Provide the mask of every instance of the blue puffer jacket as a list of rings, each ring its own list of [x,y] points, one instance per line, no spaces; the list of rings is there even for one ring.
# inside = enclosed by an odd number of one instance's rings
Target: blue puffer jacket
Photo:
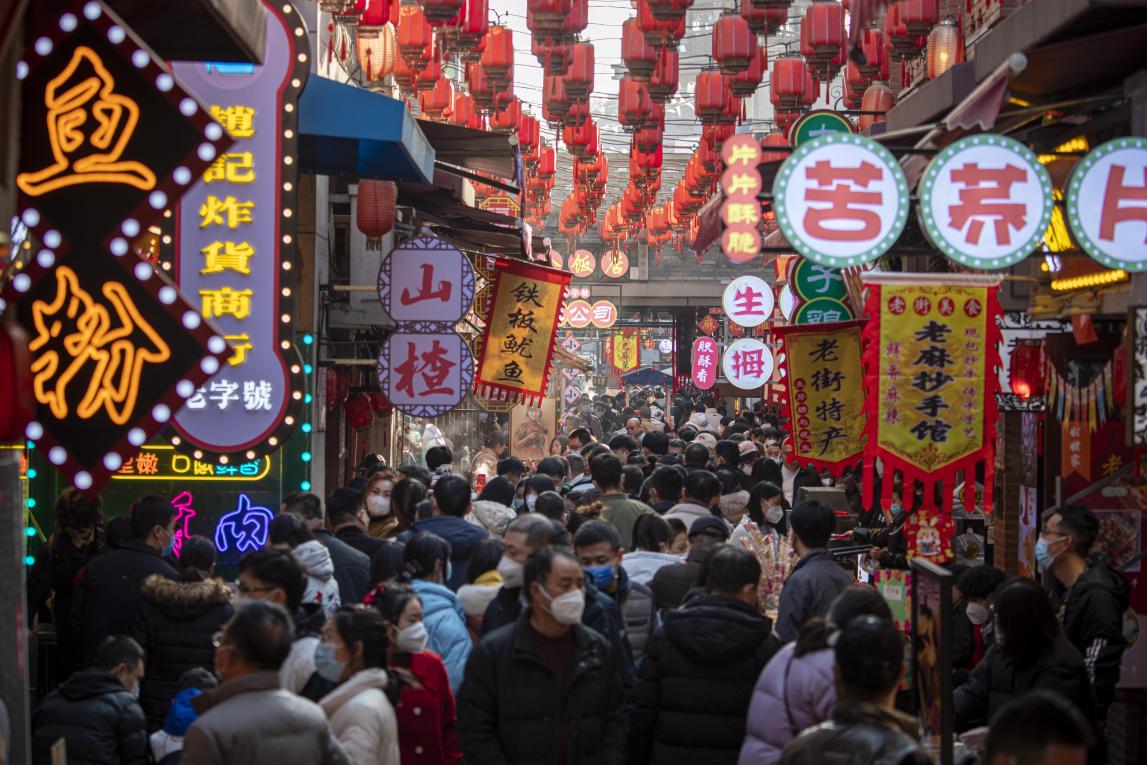
[[[422,601],[425,625],[429,634],[428,649],[440,656],[446,666],[452,691],[456,693],[462,681],[465,667],[473,646],[465,621],[465,615],[457,596],[445,586],[418,579],[414,579],[412,585]]]

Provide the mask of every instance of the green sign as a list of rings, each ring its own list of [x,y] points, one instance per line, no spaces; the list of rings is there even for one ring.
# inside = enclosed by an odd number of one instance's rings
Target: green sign
[[[814,324],[838,322],[852,320],[854,316],[846,304],[839,300],[827,298],[816,298],[801,305],[797,312],[794,323],[799,325],[806,324]]]
[[[795,147],[823,135],[842,132],[849,133],[855,132],[852,123],[844,116],[829,110],[817,110],[808,113],[796,122],[791,129],[790,144]]]
[[[799,297],[806,301],[810,301],[820,298],[826,298],[842,302],[848,296],[841,270],[825,266],[804,258],[800,258],[792,273],[791,281],[794,290]]]

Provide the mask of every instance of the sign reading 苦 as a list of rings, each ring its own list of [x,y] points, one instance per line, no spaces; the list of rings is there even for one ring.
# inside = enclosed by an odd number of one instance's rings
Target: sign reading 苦
[[[1094,258],[1110,268],[1121,268],[1134,272],[1147,271],[1147,205],[1143,204],[1147,196],[1147,139],[1140,137],[1122,137],[1098,146],[1082,159],[1074,170],[1068,186],[1065,203],[1070,227],[1080,246]]]

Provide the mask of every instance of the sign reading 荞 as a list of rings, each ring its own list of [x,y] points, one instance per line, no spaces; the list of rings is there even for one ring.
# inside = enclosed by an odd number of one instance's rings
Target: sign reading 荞
[[[299,17],[290,4],[263,2],[268,12],[266,53],[263,65],[237,70],[204,63],[175,63],[174,71],[209,107],[212,116],[235,141],[229,152],[219,154],[180,203],[176,219],[177,271],[180,288],[198,303],[201,315],[219,325],[232,351],[223,368],[192,397],[173,423],[188,448],[217,453],[253,454],[274,448],[290,430],[285,424],[289,411],[301,405],[301,363],[293,344],[292,295],[297,248],[295,218],[297,211],[297,101],[308,72],[306,35]]]

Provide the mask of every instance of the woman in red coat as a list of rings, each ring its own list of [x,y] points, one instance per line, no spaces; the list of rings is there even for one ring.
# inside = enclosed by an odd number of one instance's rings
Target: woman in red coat
[[[456,717],[455,702],[444,663],[438,655],[424,649],[429,636],[423,622],[422,603],[413,589],[404,584],[382,583],[363,600],[376,608],[386,620],[391,649],[391,669],[405,679],[395,710],[399,729],[399,743],[403,765],[422,763],[453,765],[461,761],[462,756],[455,730]]]

